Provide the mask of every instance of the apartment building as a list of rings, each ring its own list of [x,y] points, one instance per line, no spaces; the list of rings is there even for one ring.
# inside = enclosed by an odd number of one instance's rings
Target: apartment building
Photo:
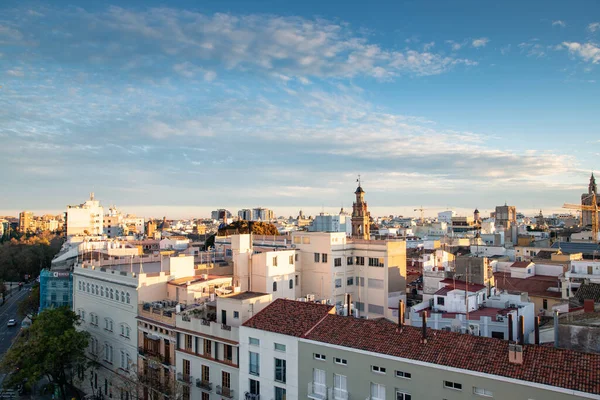
[[[299,380],[299,361],[298,338],[308,333],[312,327],[329,314],[335,313],[335,306],[308,302],[298,302],[293,300],[277,299],[268,306],[245,323],[240,329],[240,357],[239,386],[240,400],[242,392],[246,400],[270,399],[277,400],[294,400],[307,398],[298,396],[301,391]]]
[[[176,367],[176,378],[183,386],[183,400],[195,399],[208,400],[215,399],[238,399],[242,398],[238,391],[239,385],[240,351],[240,326],[271,302],[271,294],[251,292],[242,292],[216,298],[215,302],[204,303],[196,307],[187,308],[176,315],[176,347],[175,351]]]
[[[90,193],[90,199],[80,205],[67,206],[66,215],[66,230],[67,236],[80,235],[102,235],[104,230],[103,223],[104,211],[99,201],[94,199],[94,193]]]
[[[33,212],[25,211],[23,211],[19,213],[19,232],[23,233],[34,232],[35,232],[36,228],[34,218]]]
[[[270,221],[274,219],[275,219],[275,215],[273,211],[269,209],[265,208],[256,208],[252,209],[252,221]]]
[[[353,307],[357,316],[376,317],[391,317],[400,297],[405,299],[406,285],[406,243],[401,240],[378,240],[348,239],[345,233],[305,232],[293,232],[292,243],[298,253],[298,262],[296,268],[300,273],[302,295],[324,300],[336,305],[339,312],[343,307],[346,293],[354,300]]]

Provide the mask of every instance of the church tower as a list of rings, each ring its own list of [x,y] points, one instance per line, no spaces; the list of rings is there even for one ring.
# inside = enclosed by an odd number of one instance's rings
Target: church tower
[[[588,193],[591,194],[597,194],[597,187],[594,175],[592,173],[590,178],[590,182],[588,188]]]
[[[584,205],[588,205],[588,206],[593,204],[593,195],[596,195],[596,200],[598,205],[600,206],[600,197],[598,197],[597,186],[593,172],[590,177],[588,188],[588,192],[581,195],[581,204]],[[585,227],[592,225],[592,211],[582,211],[581,216],[581,225]],[[600,218],[600,211],[598,214]]]
[[[368,240],[370,239],[370,214],[368,210],[367,204],[364,200],[364,195],[365,193],[360,184],[360,175],[358,181],[359,184],[355,192],[356,200],[353,204],[353,209],[351,221],[352,225],[352,238],[360,238]]]

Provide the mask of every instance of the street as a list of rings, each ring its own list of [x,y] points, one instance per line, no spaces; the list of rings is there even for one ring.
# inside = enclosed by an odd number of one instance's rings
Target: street
[[[15,338],[21,327],[21,319],[17,315],[18,304],[28,296],[31,292],[29,291],[30,285],[26,285],[22,290],[15,289],[10,297],[7,297],[4,305],[0,306],[0,360],[4,355],[5,353],[11,345],[14,338]],[[17,321],[17,325],[13,327],[7,327],[8,320],[14,317]]]

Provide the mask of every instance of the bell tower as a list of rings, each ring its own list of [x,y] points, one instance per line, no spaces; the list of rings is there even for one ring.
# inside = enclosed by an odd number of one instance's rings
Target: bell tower
[[[370,239],[370,214],[368,210],[367,204],[364,200],[364,195],[365,193],[361,186],[360,174],[357,180],[358,186],[355,192],[356,198],[355,202],[353,204],[353,209],[351,221],[352,225],[352,237],[356,238],[360,238],[368,240]]]
[[[591,175],[589,184],[588,189],[588,193],[591,194],[597,193],[597,187],[595,179],[593,172]]]

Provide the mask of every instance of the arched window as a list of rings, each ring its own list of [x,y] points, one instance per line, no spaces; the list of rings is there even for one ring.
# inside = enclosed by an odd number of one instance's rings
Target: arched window
[[[82,282],[80,281],[78,281],[78,289],[81,290],[82,290]]]
[[[293,289],[294,284],[293,279],[290,279],[289,282],[289,289]]]
[[[100,288],[100,294],[103,298],[104,296],[104,288],[102,285]]]
[[[277,282],[273,282],[273,292],[276,292],[277,290]]]
[[[126,295],[126,303],[129,304],[130,304],[130,295],[128,292]]]
[[[88,294],[90,291],[90,285],[91,284],[87,283],[87,290]]]
[[[115,290],[115,300],[118,301],[119,301],[120,297],[119,299],[119,291],[117,290]]]
[[[125,292],[123,291],[121,291],[121,301],[124,302],[125,302]]]
[[[112,288],[110,290],[110,299],[114,299],[114,292]]]

